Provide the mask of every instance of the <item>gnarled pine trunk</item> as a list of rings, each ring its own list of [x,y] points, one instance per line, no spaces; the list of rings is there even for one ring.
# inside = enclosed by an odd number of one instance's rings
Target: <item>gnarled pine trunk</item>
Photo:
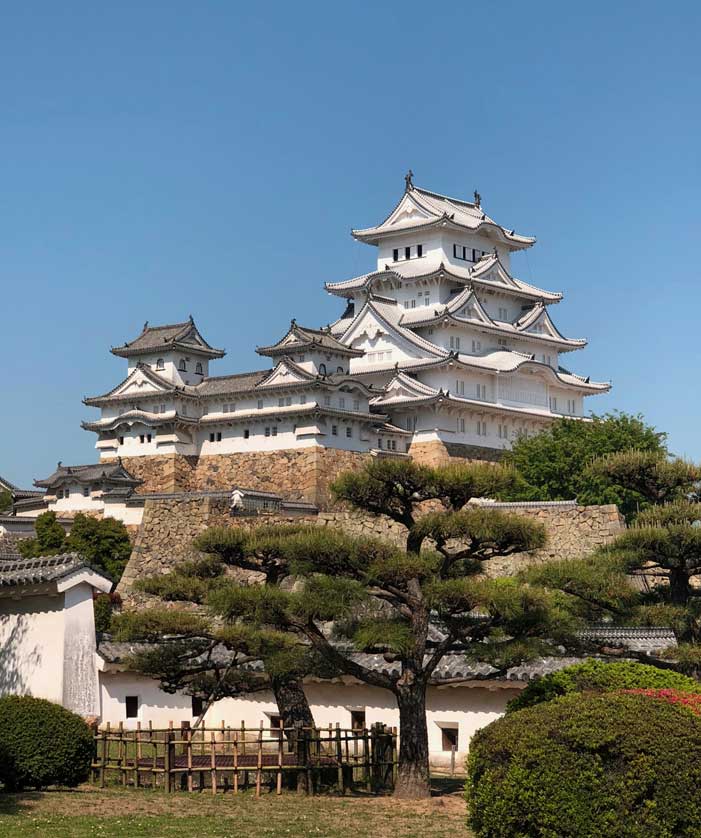
[[[672,603],[680,605],[686,605],[691,595],[691,590],[688,573],[684,570],[680,569],[671,569],[669,574],[670,596]]]
[[[271,676],[271,686],[285,731],[285,735],[290,743],[290,747],[296,748],[295,737],[299,734],[305,735],[300,729],[305,728],[309,731],[314,725],[314,720],[300,679],[295,677],[289,677]],[[298,771],[296,777],[296,789],[298,793],[307,793],[311,791],[307,786],[307,776],[305,771]]]
[[[395,694],[399,710],[399,762],[394,796],[407,799],[418,799],[430,796],[429,754],[426,712],[426,687],[422,680],[418,680],[398,686]]]

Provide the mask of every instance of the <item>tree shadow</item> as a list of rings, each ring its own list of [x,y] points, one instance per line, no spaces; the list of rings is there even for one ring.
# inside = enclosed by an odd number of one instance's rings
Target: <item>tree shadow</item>
[[[0,695],[7,694],[26,694],[29,690],[29,684],[26,676],[41,666],[42,660],[41,652],[37,646],[32,649],[25,648],[25,641],[29,628],[27,614],[0,614]]]
[[[455,795],[463,795],[465,784],[465,778],[456,776],[454,777],[431,777],[431,797],[439,797]]]

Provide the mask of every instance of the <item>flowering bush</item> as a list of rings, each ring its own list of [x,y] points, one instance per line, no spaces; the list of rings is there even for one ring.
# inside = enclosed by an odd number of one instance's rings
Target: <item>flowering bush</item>
[[[672,704],[679,705],[689,710],[697,716],[701,716],[701,694],[696,694],[670,689],[629,689],[620,691],[621,693],[642,695],[654,699],[662,700]]]

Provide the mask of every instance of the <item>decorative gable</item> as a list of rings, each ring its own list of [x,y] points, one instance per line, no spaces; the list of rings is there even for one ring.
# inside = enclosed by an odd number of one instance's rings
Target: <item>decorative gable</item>
[[[287,359],[283,359],[276,366],[267,377],[260,382],[256,387],[261,387],[285,385],[307,382],[315,378],[309,374],[292,362]]]

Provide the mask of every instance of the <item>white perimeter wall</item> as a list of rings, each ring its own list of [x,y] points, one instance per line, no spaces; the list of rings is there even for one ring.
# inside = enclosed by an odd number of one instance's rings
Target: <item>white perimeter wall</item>
[[[0,598],[0,694],[28,694],[61,703],[63,698],[64,646],[64,594],[54,596],[40,595],[20,599]]]
[[[430,688],[428,692],[427,713],[431,759],[434,765],[450,762],[450,753],[442,750],[442,726],[458,727],[458,761],[463,758],[468,748],[470,738],[479,729],[502,715],[509,700],[518,690],[499,686],[492,690],[481,687],[462,687]],[[101,722],[115,725],[121,722],[128,728],[135,728],[138,721],[144,726],[150,721],[155,728],[166,727],[172,721],[177,728],[182,721],[193,722],[190,697],[182,694],[171,695],[164,693],[153,679],[125,672],[102,672],[100,676],[102,709]],[[338,723],[343,727],[351,726],[351,711],[364,710],[368,727],[377,722],[398,727],[398,711],[393,695],[387,691],[363,685],[334,683],[310,683],[305,689],[316,724],[320,727]],[[271,693],[262,692],[245,698],[221,700],[207,712],[206,723],[210,727],[220,726],[222,721],[233,728],[242,724],[256,729],[262,720],[267,727],[270,715],[279,714]],[[125,696],[137,696],[139,700],[138,718],[126,719]]]

